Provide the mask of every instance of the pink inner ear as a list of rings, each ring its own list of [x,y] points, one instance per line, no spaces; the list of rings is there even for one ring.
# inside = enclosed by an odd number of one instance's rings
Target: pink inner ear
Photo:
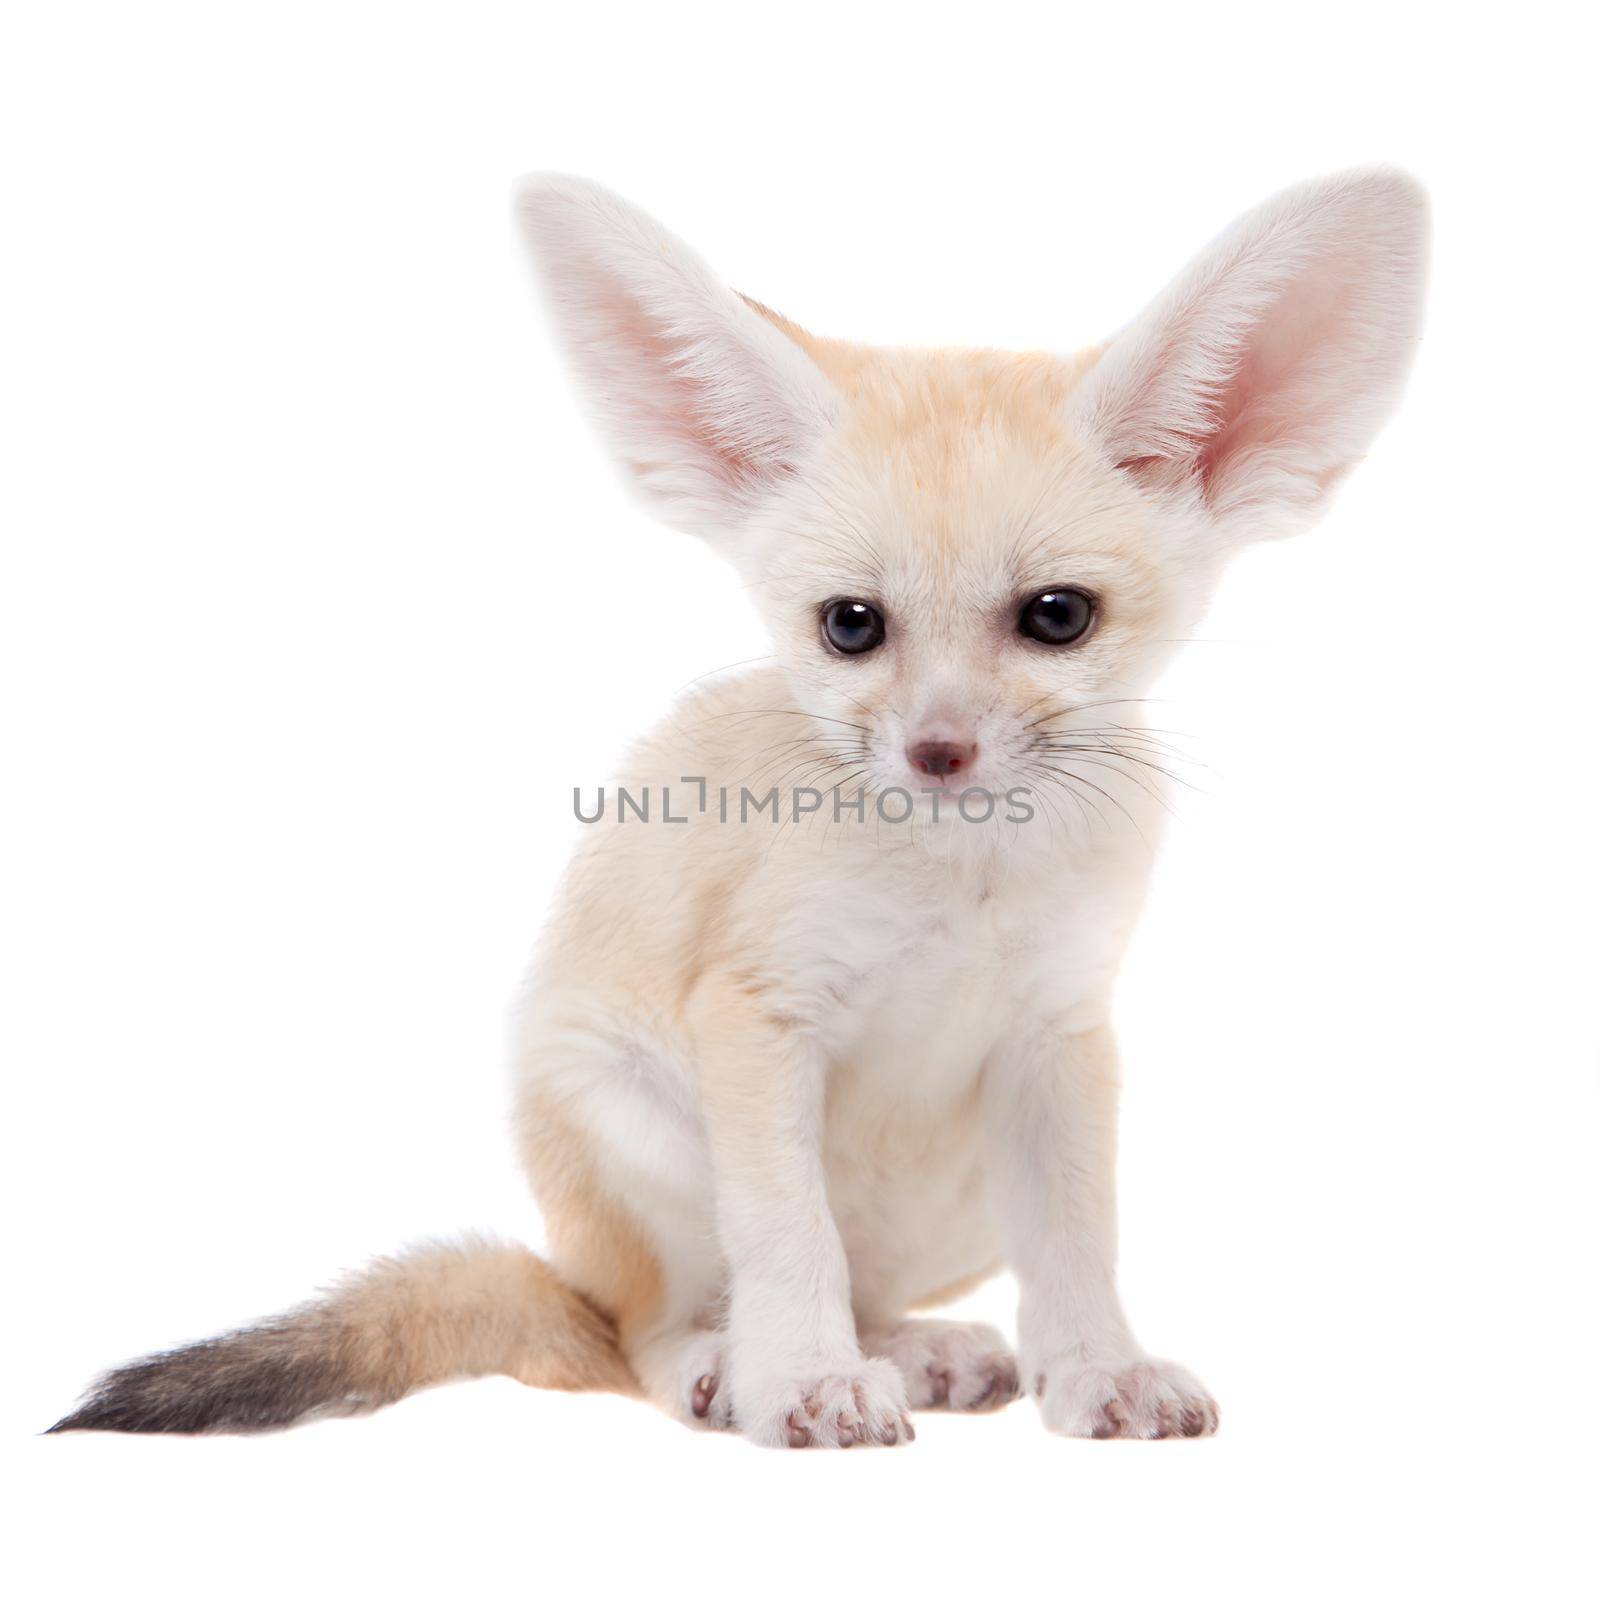
[[[1112,449],[1120,467],[1152,493],[1198,491],[1216,515],[1262,533],[1287,532],[1318,510],[1328,490],[1364,453],[1394,397],[1415,346],[1426,236],[1423,198],[1407,178],[1381,170],[1315,182],[1281,196],[1237,223],[1104,353],[1086,383],[1081,415]]]
[[[1352,361],[1359,364],[1360,352],[1346,347],[1355,295],[1349,282],[1335,271],[1294,281],[1254,326],[1229,378],[1221,386],[1212,405],[1213,428],[1199,444],[1194,464],[1208,497],[1226,475],[1229,465],[1260,447],[1299,443],[1315,448],[1315,433],[1349,397]]]
[[[624,470],[644,493],[695,526],[739,511],[794,471],[824,409],[815,397],[826,382],[816,373],[816,390],[809,389],[809,359],[780,329],[703,271],[703,265],[656,235],[642,251],[633,235],[588,237],[566,228],[547,236],[545,262],[568,345]]]
[[[814,360],[803,334],[742,300],[686,245],[625,200],[583,180],[555,174],[529,179],[521,196],[520,213],[556,326],[599,431],[642,497],[663,520],[687,530],[720,538],[735,534],[779,480],[798,472],[835,421],[840,396]]]
[[[613,376],[611,403],[633,429],[693,458],[702,469],[711,471],[729,490],[748,489],[779,471],[793,470],[788,463],[775,459],[771,448],[763,450],[718,418],[728,411],[727,379],[719,383],[711,371],[694,369],[709,367],[711,357],[687,337],[671,338],[637,300],[607,275],[597,275],[592,307],[607,330],[612,348],[604,354]],[[628,469],[641,479],[649,476],[663,464],[646,458],[628,461]]]

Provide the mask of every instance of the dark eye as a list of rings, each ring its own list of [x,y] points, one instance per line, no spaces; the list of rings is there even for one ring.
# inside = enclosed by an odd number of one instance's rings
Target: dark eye
[[[1079,641],[1089,632],[1096,615],[1095,597],[1080,589],[1065,586],[1038,594],[1024,604],[1019,615],[1019,629],[1025,635],[1043,644],[1054,646],[1068,645]]]
[[[883,642],[886,630],[883,616],[877,609],[859,600],[840,599],[827,603],[822,615],[822,631],[827,642],[836,651],[845,655],[858,655],[871,651]]]

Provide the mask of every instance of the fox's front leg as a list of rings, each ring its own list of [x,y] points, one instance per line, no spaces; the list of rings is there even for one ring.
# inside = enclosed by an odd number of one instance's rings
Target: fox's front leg
[[[846,1447],[859,1443],[895,1444],[912,1437],[903,1379],[891,1362],[864,1358],[858,1343],[845,1252],[827,1200],[822,1148],[826,1062],[815,1041],[798,1025],[768,1015],[745,994],[712,993],[699,996],[694,1018],[703,1105],[714,1167],[718,1231],[729,1274],[727,1382],[734,1426],[760,1444],[795,1447]]]
[[[1020,1282],[1019,1351],[1025,1391],[1036,1395],[1047,1427],[1073,1436],[1163,1438],[1211,1433],[1218,1424],[1218,1406],[1200,1383],[1181,1367],[1146,1356],[1128,1328],[1115,1282],[1117,1237],[1115,1171],[1118,1070],[1114,1038],[1104,1025],[1073,1032],[1065,1023],[1043,1028],[1007,1049],[988,1075],[986,1108],[995,1169],[1001,1175],[1011,1258]]]

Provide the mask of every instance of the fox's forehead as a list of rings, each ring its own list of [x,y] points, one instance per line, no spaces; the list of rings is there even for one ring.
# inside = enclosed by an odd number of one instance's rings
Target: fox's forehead
[[[1071,356],[977,348],[930,349],[879,347],[817,337],[762,305],[749,303],[801,347],[846,400],[848,437],[861,448],[910,456],[932,476],[959,463],[972,449],[1005,439],[1046,456],[1064,446],[1068,396],[1099,357],[1098,347]]]
[[[982,349],[902,349],[874,347],[817,338],[771,313],[763,312],[809,355],[844,400],[824,483],[796,485],[801,501],[819,495],[820,522],[845,535],[833,548],[848,564],[872,551],[889,583],[967,588],[974,600],[1036,580],[1041,584],[1063,580],[1063,558],[1142,565],[1149,556],[1147,508],[1088,442],[1073,435],[1068,397],[1098,357],[1098,349],[1069,357]],[[792,553],[798,565],[825,553],[813,546]]]

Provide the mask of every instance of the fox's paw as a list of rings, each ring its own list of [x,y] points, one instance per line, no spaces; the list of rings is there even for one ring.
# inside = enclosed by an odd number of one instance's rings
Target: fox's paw
[[[740,1430],[757,1444],[793,1448],[849,1448],[857,1444],[893,1446],[913,1439],[905,1384],[898,1369],[887,1360],[866,1360],[832,1373],[746,1380],[735,1385],[733,1402]]]
[[[732,1430],[736,1425],[725,1379],[725,1336],[719,1332],[692,1330],[657,1339],[630,1353],[630,1362],[650,1397],[666,1411],[689,1425],[717,1430]]]
[[[1020,1384],[1017,1360],[1000,1334],[988,1325],[924,1319],[912,1319],[862,1338],[865,1353],[890,1361],[903,1376],[910,1408],[978,1412],[1002,1408],[1019,1394]]]
[[[1047,1428],[1072,1437],[1159,1439],[1214,1434],[1219,1424],[1219,1406],[1194,1376],[1175,1364],[1143,1357],[1124,1362],[1079,1361],[1063,1357],[1039,1365],[1030,1380]]]

